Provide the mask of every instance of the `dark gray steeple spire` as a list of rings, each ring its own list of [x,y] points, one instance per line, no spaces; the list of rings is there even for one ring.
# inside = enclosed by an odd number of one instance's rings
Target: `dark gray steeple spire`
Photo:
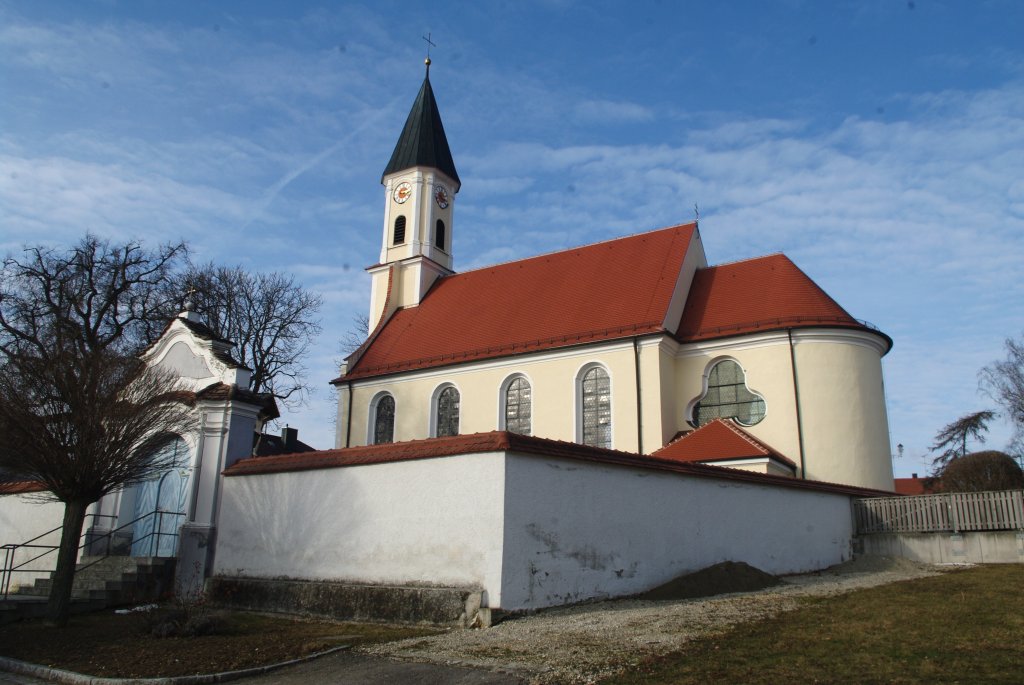
[[[426,61],[426,75],[383,176],[417,166],[432,167],[442,172],[456,183],[456,192],[461,185],[444,131],[436,101],[429,80],[429,70],[430,62],[428,57]]]

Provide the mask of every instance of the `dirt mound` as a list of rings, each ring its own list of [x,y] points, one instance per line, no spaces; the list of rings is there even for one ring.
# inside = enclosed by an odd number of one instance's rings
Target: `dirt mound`
[[[704,597],[727,593],[756,591],[784,583],[780,579],[743,562],[725,561],[689,574],[683,575],[638,596],[641,600],[671,600]]]

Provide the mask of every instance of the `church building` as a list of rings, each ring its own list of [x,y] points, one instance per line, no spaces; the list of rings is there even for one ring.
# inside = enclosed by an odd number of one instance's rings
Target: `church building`
[[[429,79],[428,71],[382,178],[386,197],[379,262],[372,266],[368,340],[348,358],[335,384],[339,391],[337,449],[498,430],[689,462],[701,462],[798,478],[891,490],[893,481],[881,361],[893,344],[888,336],[853,317],[782,253],[709,266],[697,222],[646,231],[607,241],[461,273],[454,272],[456,198],[461,185]]]

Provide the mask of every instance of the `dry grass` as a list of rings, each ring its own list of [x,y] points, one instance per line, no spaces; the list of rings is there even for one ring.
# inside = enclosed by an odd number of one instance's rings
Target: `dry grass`
[[[1024,565],[995,565],[978,567],[883,586],[834,597],[804,599],[802,608],[765,620],[742,624],[720,635],[690,642],[683,650],[645,661],[640,667],[604,681],[610,685],[719,683],[1021,683],[1024,675]]]
[[[289,617],[241,612],[219,613],[217,633],[198,637],[153,637],[148,633],[154,619],[139,614],[117,615],[110,610],[98,613],[72,617],[66,629],[47,627],[40,621],[26,621],[0,627],[0,655],[95,676],[136,678],[211,673],[266,665],[297,658],[340,645],[360,645],[432,634],[438,630],[413,627],[295,620]]]

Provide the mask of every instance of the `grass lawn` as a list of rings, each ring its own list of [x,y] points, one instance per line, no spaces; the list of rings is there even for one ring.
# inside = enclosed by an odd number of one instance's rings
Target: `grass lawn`
[[[640,667],[603,682],[610,685],[716,683],[1024,683],[1024,564],[978,566],[833,597],[806,599],[803,607],[767,620],[739,625],[721,636],[694,641],[681,651],[646,661]]]
[[[432,628],[297,620],[286,616],[238,612],[217,612],[218,628],[214,634],[197,637],[153,637],[150,632],[154,618],[139,614],[119,615],[109,611],[71,617],[68,626],[62,629],[48,627],[40,621],[24,621],[0,627],[0,655],[34,663],[96,676],[137,678],[212,673],[271,664],[304,656],[340,645],[355,645],[394,640],[440,632]]]

